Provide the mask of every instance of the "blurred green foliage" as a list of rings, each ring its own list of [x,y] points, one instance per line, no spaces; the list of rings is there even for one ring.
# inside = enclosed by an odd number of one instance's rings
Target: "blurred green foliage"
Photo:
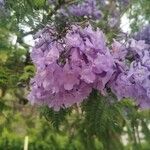
[[[35,69],[30,60],[29,53],[31,46],[25,42],[24,37],[35,34],[45,24],[50,21],[47,16],[53,12],[54,13],[53,7],[46,5],[46,0],[6,0],[5,10],[0,16],[0,150],[22,150],[24,146],[25,135],[29,137],[29,142],[28,144],[29,150],[132,150],[149,150],[150,144],[150,136],[149,125],[150,111],[142,111],[135,107],[135,106],[130,100],[126,100],[116,103],[114,95],[110,95],[112,103],[107,103],[106,99],[100,95],[95,91],[91,94],[89,100],[87,100],[80,106],[75,105],[71,108],[55,112],[46,106],[41,107],[35,106],[31,106],[28,102],[26,98],[29,91],[29,81],[33,76],[35,72]],[[124,13],[127,13],[130,23],[132,31],[136,31],[144,23],[150,21],[150,0],[134,0],[132,4],[128,7]],[[105,19],[96,24],[103,29],[107,34],[108,39],[111,40],[119,33],[120,29],[115,27],[111,29],[106,26],[109,8],[104,11]],[[55,24],[61,25],[65,22],[58,19]],[[142,17],[140,20],[139,16],[139,12]]]
[[[130,26],[132,30],[132,32],[138,31],[138,29],[146,23],[150,23],[150,1],[148,0],[133,0],[132,3],[132,5],[130,5],[130,10],[129,8],[127,12],[130,23]]]

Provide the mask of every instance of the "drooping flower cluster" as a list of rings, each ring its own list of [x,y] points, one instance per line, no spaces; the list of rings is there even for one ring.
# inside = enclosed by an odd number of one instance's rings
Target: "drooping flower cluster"
[[[85,16],[90,17],[94,19],[100,19],[102,15],[102,14],[97,5],[97,4],[96,0],[84,0],[84,3],[83,1],[80,5],[80,3],[76,5],[76,4],[73,5],[68,8],[69,13],[74,16],[78,16],[81,17]]]
[[[100,19],[102,16],[102,14],[98,6],[99,6],[96,0],[83,0],[83,1],[76,3],[78,2],[74,3],[76,2],[67,5],[67,7],[63,7],[63,6],[60,8],[59,13],[62,15],[72,17],[70,16],[77,17],[86,17],[94,19]],[[58,2],[56,1],[50,0],[47,2],[50,4],[54,4],[55,6]]]
[[[72,26],[65,36],[61,38],[58,37],[55,30],[47,27],[36,36],[38,40],[31,54],[31,57],[37,69],[37,72],[34,78],[31,82],[31,92],[29,98],[32,103],[46,104],[50,107],[52,107],[56,110],[58,110],[62,107],[68,107],[75,103],[79,103],[88,97],[93,88],[97,89],[103,94],[105,94],[105,88],[107,84],[111,78],[114,72],[115,65],[114,60],[107,47],[106,46],[104,34],[98,28],[96,31],[90,26],[84,28],[77,26]]]
[[[138,105],[142,108],[149,108],[150,106],[150,45],[146,44],[145,41],[141,40],[137,41],[133,39],[132,39],[128,47],[128,51],[130,54],[131,59],[130,62],[129,67],[125,69],[121,72],[111,86],[112,90],[117,96],[119,99],[126,98],[131,98],[135,100]]]
[[[96,89],[102,94],[107,96],[107,89],[110,88],[113,93],[117,96],[120,101],[123,98],[130,98],[135,100],[138,105],[142,108],[150,108],[150,45],[146,37],[146,44],[144,36],[138,41],[134,39],[129,40],[128,44],[124,45],[116,41],[113,42],[111,50],[108,49],[103,32],[98,29],[94,30],[90,25],[87,27],[83,28],[79,26],[72,26],[63,36],[59,35],[55,29],[48,26],[38,33],[35,37],[37,42],[31,54],[31,58],[37,69],[36,75],[31,82],[31,91],[29,98],[32,103],[44,104],[54,108],[55,110],[59,110],[62,107],[69,107],[75,103],[79,103],[88,97],[92,90],[92,89]]]

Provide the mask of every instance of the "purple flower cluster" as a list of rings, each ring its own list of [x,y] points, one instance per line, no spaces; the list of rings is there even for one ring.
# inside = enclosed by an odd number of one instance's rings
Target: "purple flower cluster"
[[[0,5],[4,5],[4,0],[0,0]]]
[[[150,45],[143,40],[138,41],[134,39],[130,40],[126,46],[116,41],[113,42],[111,50],[110,51],[106,45],[105,35],[99,29],[95,30],[90,26],[83,28],[79,26],[74,25],[69,29],[65,35],[60,36],[55,29],[48,26],[46,27],[35,36],[36,40],[36,44],[31,54],[31,58],[37,69],[36,75],[31,81],[31,92],[29,95],[29,100],[33,103],[44,104],[50,107],[54,108],[54,110],[58,110],[62,107],[69,107],[75,103],[79,103],[88,97],[92,90],[92,89],[96,89],[102,94],[106,96],[108,87],[117,96],[119,100],[126,98],[130,98],[135,100],[138,105],[142,108],[150,108]]]
[[[72,17],[70,16],[77,17],[86,17],[94,19],[100,19],[102,16],[102,14],[100,10],[99,11],[99,6],[96,0],[83,0],[82,2],[74,3],[67,5],[67,7],[62,6],[59,11],[60,14],[66,16],[66,17],[68,16]],[[48,4],[52,4],[56,5],[58,2],[53,0],[49,0],[48,3]]]
[[[124,69],[118,76],[116,80],[112,83],[111,87],[113,92],[117,95],[118,99],[127,98],[131,98],[135,100],[138,105],[142,108],[149,108],[150,106],[150,45],[146,44],[145,41],[137,41],[133,39],[132,39],[129,44],[128,49],[132,55],[133,57],[131,63],[130,63],[128,68]]]
[[[4,0],[0,0],[0,10],[2,7],[3,9],[5,4]]]
[[[136,34],[134,38],[137,40],[143,40],[148,44],[150,44],[150,24],[148,24],[148,25],[144,27]]]
[[[100,19],[102,15],[102,14],[98,7],[96,0],[84,0],[84,3],[83,1],[80,5],[80,3],[76,5],[75,4],[69,7],[68,10],[71,15],[76,16],[82,17],[85,16],[90,17],[94,19]]]
[[[55,30],[47,27],[36,36],[37,40],[38,40],[31,54],[32,61],[36,65],[37,71],[35,76],[31,82],[31,92],[29,98],[32,103],[45,104],[49,106],[54,108],[54,110],[58,110],[62,107],[69,107],[75,103],[79,103],[88,97],[93,88],[99,90],[103,94],[105,94],[106,86],[112,76],[114,72],[115,65],[114,60],[107,47],[106,46],[104,34],[98,28],[96,31],[90,26],[83,28],[79,26],[73,26],[68,31],[65,37],[61,38],[56,38],[58,37]]]

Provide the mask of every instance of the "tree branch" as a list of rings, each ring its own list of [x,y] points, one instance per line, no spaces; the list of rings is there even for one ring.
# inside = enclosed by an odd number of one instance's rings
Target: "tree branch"
[[[76,1],[70,0],[69,0],[65,2],[64,2],[60,0],[59,2],[52,11],[48,14],[43,16],[42,22],[34,29],[33,30],[23,34],[22,37],[24,37],[31,34],[35,34],[42,26],[43,25],[47,24],[48,22],[51,18],[57,11],[58,10],[64,5],[72,4]]]

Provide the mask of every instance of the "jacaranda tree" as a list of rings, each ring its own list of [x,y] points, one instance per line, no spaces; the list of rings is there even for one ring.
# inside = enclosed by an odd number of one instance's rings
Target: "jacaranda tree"
[[[29,149],[40,149],[89,150],[122,150],[126,149],[143,150],[148,150],[150,145],[149,119],[150,97],[150,4],[150,0],[52,0],[1,0],[0,3],[0,34],[1,41],[0,46],[1,53],[0,58],[1,67],[0,74],[0,81],[1,99],[0,104],[1,108],[0,112],[4,115],[3,111],[9,107],[6,102],[7,95],[13,95],[15,104],[18,103],[29,109],[30,114],[28,119],[39,115],[45,119],[34,119],[42,122],[38,134],[40,141],[45,143],[34,147],[34,142],[36,146],[37,136],[29,145]],[[128,29],[130,32],[124,33],[122,25],[124,15],[129,25]],[[33,45],[29,45],[27,41],[29,34],[32,38]],[[50,122],[52,126],[47,126]],[[19,109],[14,107],[11,109]]]

